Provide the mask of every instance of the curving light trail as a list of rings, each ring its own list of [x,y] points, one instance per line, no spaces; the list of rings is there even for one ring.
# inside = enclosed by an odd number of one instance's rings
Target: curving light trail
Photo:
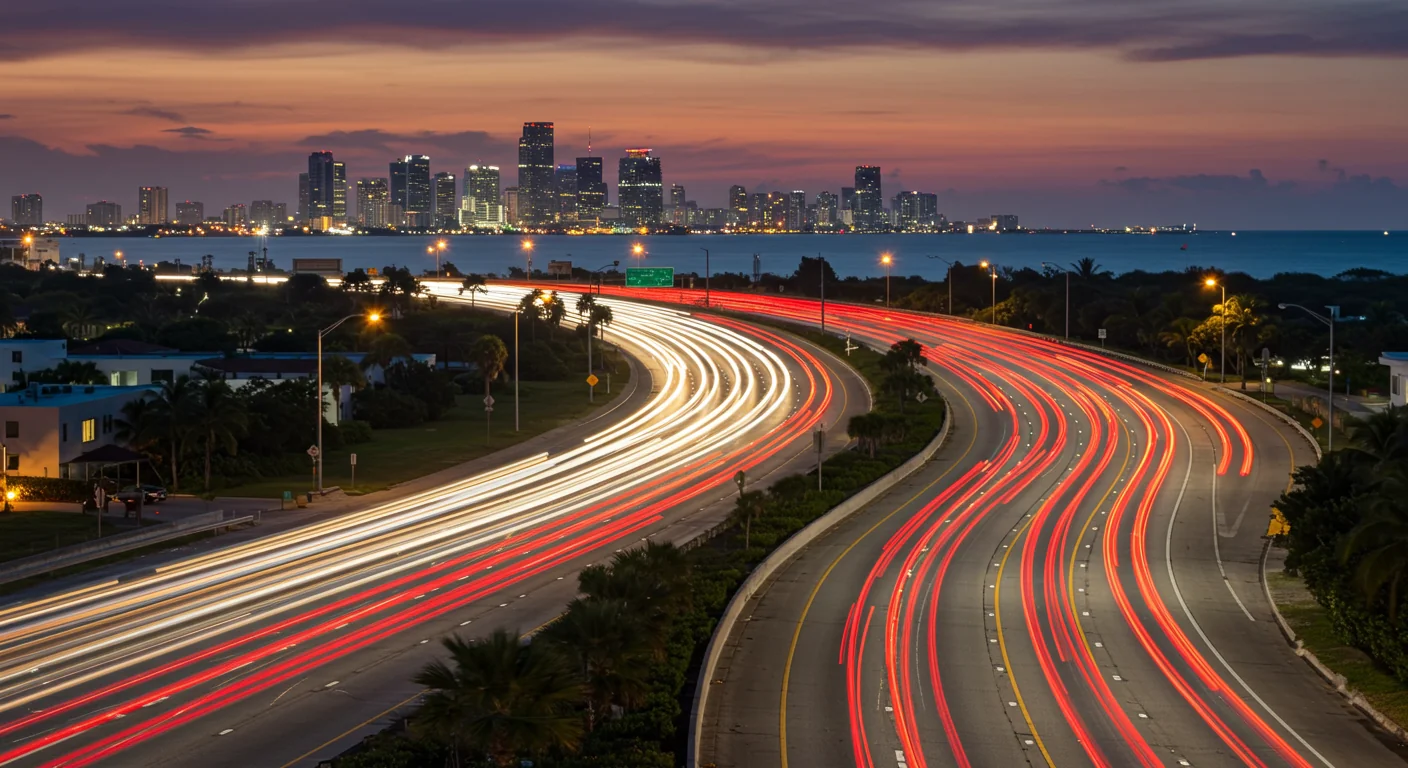
[[[964,722],[963,695],[946,686],[962,631],[939,623],[944,601],[968,599],[951,593],[958,578],[981,578],[990,630],[984,636],[1004,683],[997,686],[1034,764],[1056,765],[1056,755],[1080,754],[1079,765],[1160,767],[1169,764],[1169,751],[1110,670],[1108,643],[1091,643],[1089,612],[1080,608],[1086,588],[1106,590],[1140,659],[1122,659],[1162,681],[1146,695],[1181,703],[1213,742],[1243,765],[1310,766],[1287,734],[1319,758],[1299,734],[1270,725],[1283,722],[1269,706],[1249,704],[1207,659],[1208,647],[1194,642],[1164,601],[1164,586],[1155,578],[1147,539],[1155,510],[1181,504],[1191,475],[1249,477],[1256,462],[1254,443],[1238,418],[1206,394],[1111,357],[1037,337],[943,317],[831,302],[826,308],[826,326],[883,347],[907,337],[920,341],[931,364],[989,413],[981,423],[1002,434],[994,452],[949,483],[893,531],[858,584],[838,638],[849,717],[851,761],[857,766],[975,765],[968,741],[995,723]],[[821,308],[812,300],[714,291],[713,306],[816,326]],[[698,302],[703,292],[607,290],[613,294]],[[1014,608],[1001,589],[1013,553],[1020,600]],[[1188,437],[1179,420],[1201,425],[1202,441]],[[1009,631],[1014,624],[1026,634],[1021,643]],[[877,719],[876,690],[887,707]]]
[[[809,351],[769,331],[628,301],[606,300],[615,314],[607,335],[655,364],[654,394],[643,407],[566,451],[532,457],[369,509],[159,566],[149,574],[81,586],[51,596],[0,608],[0,765],[79,766],[93,764],[341,658],[629,537],[640,535],[686,501],[773,457],[812,428],[831,405],[834,381]],[[514,308],[523,290],[499,286],[478,297],[478,303],[503,311]]]

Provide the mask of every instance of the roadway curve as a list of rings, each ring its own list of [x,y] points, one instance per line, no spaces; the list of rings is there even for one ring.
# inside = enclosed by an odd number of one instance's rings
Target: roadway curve
[[[1311,447],[1269,414],[1208,387],[1038,337],[927,315],[831,304],[826,326],[880,347],[909,336],[922,342],[955,417],[951,440],[935,462],[793,560],[743,612],[750,619],[732,632],[703,723],[700,764],[922,768],[929,766],[1364,766],[1403,765],[1403,759],[1291,652],[1277,630],[1257,573],[1269,503],[1288,486],[1291,468],[1312,459]],[[813,301],[714,293],[714,306],[816,325],[819,307]]]
[[[732,475],[742,468],[755,478],[812,461],[810,432],[819,421],[832,423],[868,406],[866,389],[844,364],[806,345],[726,319],[711,321],[628,301],[610,300],[616,318],[608,335],[650,370],[641,407],[558,452],[544,453],[415,495],[329,520],[0,607],[0,765],[267,766],[311,764],[375,727],[378,717],[417,695],[408,677],[438,650],[428,642],[437,635],[506,626],[528,629],[551,619],[575,592],[575,571],[647,536],[684,541],[725,515]],[[522,289],[492,287],[477,303],[500,309],[513,307]],[[511,420],[511,398],[499,393],[496,423]]]

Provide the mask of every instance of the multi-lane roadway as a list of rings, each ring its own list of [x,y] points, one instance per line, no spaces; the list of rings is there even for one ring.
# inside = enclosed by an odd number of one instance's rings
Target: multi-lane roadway
[[[640,362],[642,394],[635,404],[560,450],[548,451],[396,500],[193,556],[167,558],[46,594],[29,594],[0,608],[0,765],[51,766],[273,766],[313,764],[379,724],[378,716],[417,695],[408,678],[438,650],[433,640],[449,632],[472,634],[504,626],[528,630],[552,618],[574,594],[574,571],[644,537],[685,540],[726,515],[733,474],[742,468],[757,482],[782,469],[798,469],[812,461],[811,430],[868,408],[867,389],[844,364],[808,345],[725,319],[707,322],[679,311],[608,299],[615,316],[606,336]],[[521,288],[493,287],[477,303],[508,311],[522,296]],[[512,398],[499,391],[495,414],[499,430],[511,424]]]
[[[932,316],[831,303],[826,326],[878,347],[910,336],[921,342],[953,413],[953,432],[934,462],[791,561],[752,602],[731,634],[704,713],[698,764],[721,768],[831,766],[922,768],[929,766],[1402,766],[1398,750],[1293,655],[1278,631],[1258,572],[1270,502],[1289,484],[1292,467],[1313,460],[1313,447],[1269,413],[1209,386],[1050,340]],[[814,325],[820,322],[818,302],[714,292],[713,306]],[[671,292],[668,297],[697,303],[700,292]]]

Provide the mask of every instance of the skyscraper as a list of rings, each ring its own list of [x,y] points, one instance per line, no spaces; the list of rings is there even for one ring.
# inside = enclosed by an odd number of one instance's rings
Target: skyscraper
[[[650,156],[650,148],[626,149],[627,155],[619,160],[618,195],[622,222],[632,227],[652,226],[660,223],[663,210],[663,185],[660,159]]]
[[[199,202],[186,201],[176,203],[177,219],[177,223],[184,226],[198,226],[204,223],[204,208],[203,203]]]
[[[409,163],[405,160],[391,161],[389,168],[389,184],[390,206],[388,210],[390,218],[388,225],[397,227],[405,225],[405,207],[408,171]]]
[[[457,223],[456,202],[456,180],[453,174],[448,172],[439,172],[434,175],[433,189],[434,193],[434,226],[444,228],[454,227]]]
[[[938,217],[937,194],[912,191],[900,191],[894,199],[893,206],[895,217],[895,225],[897,229],[908,232],[933,230],[937,225]]]
[[[503,205],[505,212],[507,221],[511,223],[523,220],[523,214],[521,209],[522,205],[522,200],[519,187],[510,187],[503,190]]]
[[[168,221],[168,190],[164,187],[139,187],[139,196],[138,224],[143,226],[162,225]]]
[[[788,231],[800,232],[806,228],[806,195],[804,191],[797,190],[790,193],[787,197],[786,227]]]
[[[775,230],[784,230],[788,228],[788,210],[791,196],[787,193],[777,192],[771,192],[766,195],[766,212],[764,218],[766,227]]]
[[[481,165],[472,165],[465,169],[465,174],[460,221],[461,226],[473,226],[478,228],[495,229],[500,228],[506,223],[506,219],[500,191],[501,178],[499,166]]]
[[[574,224],[578,221],[577,188],[577,165],[561,164],[556,167],[555,176],[555,192],[557,205],[556,212],[558,222],[565,224]]]
[[[877,166],[857,166],[855,170],[855,187],[854,222],[857,229],[869,231],[876,231],[886,227],[882,191],[881,168]]]
[[[231,227],[242,227],[248,225],[248,211],[245,205],[240,203],[236,203],[224,209],[223,216],[224,222]]]
[[[748,205],[746,218],[743,223],[751,227],[763,227],[766,223],[768,200],[768,194],[764,192],[755,192],[748,196]]]
[[[361,226],[369,228],[386,228],[392,224],[390,216],[390,196],[388,182],[386,178],[362,178],[357,181],[356,189],[357,207],[357,220]]]
[[[300,226],[306,225],[310,217],[310,192],[309,188],[310,184],[309,174],[305,172],[299,175],[298,208],[295,215],[296,223]]]
[[[558,206],[555,192],[554,127],[553,122],[525,122],[519,142],[518,171],[519,222],[529,226],[541,226],[555,221]]]
[[[28,193],[12,197],[11,219],[18,227],[38,227],[43,225],[43,203],[42,196],[36,193]]]
[[[284,203],[277,204],[269,200],[254,200],[249,207],[249,217],[251,226],[272,229],[282,229],[286,224],[286,208]]]
[[[728,208],[732,213],[735,219],[733,223],[739,226],[747,225],[749,221],[749,198],[746,188],[741,185],[734,185],[729,188],[728,197]]]
[[[433,227],[434,196],[432,176],[430,170],[430,157],[423,155],[408,155],[399,163],[392,162],[392,203],[400,206],[404,213],[407,225],[414,227]],[[401,197],[397,196],[397,165],[401,165],[401,175],[403,187]]]
[[[602,158],[592,156],[576,158],[577,202],[577,215],[579,221],[598,221],[607,201],[607,185],[604,181]]]
[[[85,216],[88,227],[104,227],[109,228],[119,226],[122,222],[121,205],[108,201],[99,201],[99,202],[86,205]]]
[[[334,225],[341,227],[346,225],[348,221],[347,194],[347,180],[345,162],[333,162],[333,182],[331,208],[331,214]]]
[[[308,160],[308,197],[307,220],[318,228],[325,229],[331,224],[334,213],[334,206],[336,182],[335,161],[332,152],[322,151],[310,153]],[[322,222],[325,217],[328,221]]]
[[[838,224],[838,201],[836,195],[828,191],[821,191],[816,198],[816,206],[817,210],[816,225],[820,227],[830,227]]]

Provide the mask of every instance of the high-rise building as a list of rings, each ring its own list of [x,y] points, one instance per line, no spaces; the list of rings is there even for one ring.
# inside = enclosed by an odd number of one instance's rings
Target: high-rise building
[[[764,192],[756,192],[748,195],[748,204],[746,217],[743,223],[750,227],[761,227],[765,225],[768,201],[768,195]]]
[[[342,162],[333,162],[333,183],[331,209],[331,215],[336,226],[342,227],[348,224],[347,189],[346,165]]]
[[[309,174],[305,172],[299,175],[298,208],[295,214],[295,218],[298,225],[302,226],[307,224],[310,217],[310,183]]]
[[[502,228],[506,222],[504,207],[501,201],[500,185],[501,181],[499,166],[481,165],[470,165],[465,171],[459,223],[463,227],[494,229]]]
[[[121,205],[108,201],[100,201],[95,203],[89,204],[85,207],[85,218],[89,227],[101,227],[110,228],[119,226],[122,222]]]
[[[524,122],[518,149],[519,221],[514,222],[529,226],[541,226],[554,222],[559,207],[555,184],[554,135],[554,124],[550,122]]]
[[[249,207],[250,226],[274,230],[283,228],[287,223],[286,205],[282,203],[275,203],[269,200],[254,200]]]
[[[29,193],[12,196],[11,219],[18,227],[39,227],[43,225],[43,203],[42,196],[36,193]]]
[[[764,218],[766,228],[776,230],[785,230],[788,226],[788,209],[791,196],[787,193],[777,192],[771,192],[766,195],[766,206]]]
[[[663,211],[663,187],[660,158],[651,157],[649,148],[626,149],[627,155],[619,160],[618,196],[622,222],[631,227],[646,227],[659,224]]]
[[[390,225],[399,227],[407,224],[404,217],[407,192],[408,169],[409,163],[405,160],[395,160],[390,163],[389,170],[389,183],[390,207],[389,212],[391,216]]]
[[[579,221],[599,221],[607,201],[607,185],[604,180],[602,158],[593,156],[576,158],[577,204],[577,217]]]
[[[857,166],[855,170],[855,197],[853,206],[855,227],[862,230],[873,231],[885,228],[884,201],[882,194],[881,168],[877,166]]]
[[[993,223],[993,227],[996,231],[1003,232],[1017,231],[1019,228],[1019,219],[1018,215],[1012,214],[993,214],[990,218]]]
[[[177,223],[183,226],[198,226],[204,223],[205,216],[203,203],[199,202],[185,201],[176,203],[177,219]]]
[[[138,224],[142,226],[162,225],[168,221],[168,190],[164,187],[139,187]]]
[[[356,188],[357,210],[357,220],[360,225],[367,228],[386,228],[392,224],[390,216],[390,197],[388,181],[384,178],[362,178],[357,181]]]
[[[747,225],[749,221],[749,198],[746,188],[741,185],[734,185],[729,188],[728,197],[728,209],[733,213],[734,219],[733,224],[740,226]]]
[[[433,180],[435,227],[450,228],[456,226],[457,221],[456,204],[456,180],[453,174],[448,172],[439,172],[434,175]]]
[[[406,225],[414,227],[429,227],[433,225],[434,196],[429,157],[424,155],[408,155],[401,161],[403,185],[402,195],[398,200],[396,185],[397,163],[392,163],[392,202],[401,206],[404,213]]]
[[[838,215],[838,201],[836,195],[828,191],[823,191],[817,194],[816,203],[817,212],[815,224],[823,228],[835,226],[839,222]]]
[[[790,193],[787,197],[786,222],[786,229],[790,231],[799,232],[807,228],[806,213],[807,205],[805,192],[798,190]]]
[[[895,228],[908,232],[934,230],[938,223],[937,194],[912,191],[902,191],[896,195],[892,203],[895,219]]]
[[[248,225],[249,220],[247,207],[241,203],[236,203],[224,209],[223,218],[225,224],[231,227],[244,227]],[[318,220],[326,219],[326,215],[315,220],[315,226],[318,226]]]
[[[320,224],[319,228],[326,229],[321,220],[326,218],[330,224],[334,216],[335,191],[337,187],[335,166],[337,165],[331,152],[322,151],[310,153],[308,160],[308,198],[307,221]]]
[[[577,190],[577,166],[570,164],[561,164],[556,167],[555,176],[555,192],[557,205],[556,212],[557,222],[564,224],[574,224],[578,221]]]
[[[519,187],[508,187],[503,190],[503,205],[507,221],[511,223],[521,221],[523,218],[521,193]]]

